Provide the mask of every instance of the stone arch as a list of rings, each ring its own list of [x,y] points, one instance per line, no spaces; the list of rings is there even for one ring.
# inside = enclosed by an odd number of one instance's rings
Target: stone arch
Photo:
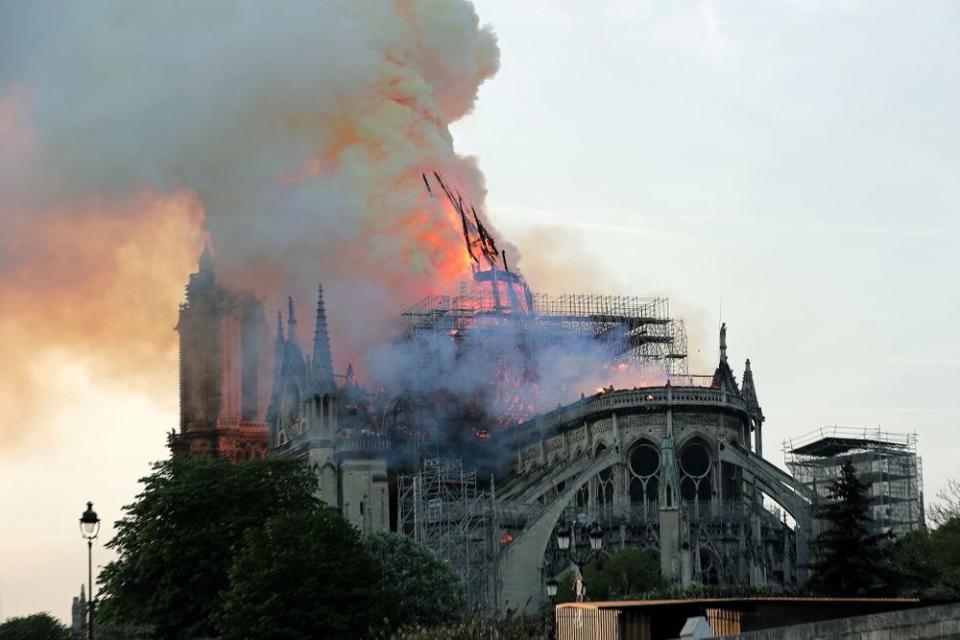
[[[715,586],[719,585],[724,575],[723,565],[721,557],[711,549],[700,544],[698,547],[698,557],[699,573],[698,579],[704,586]]]
[[[762,458],[738,446],[733,446],[728,443],[720,448],[720,460],[741,469],[752,476],[761,490],[765,493],[790,515],[796,523],[796,558],[799,583],[805,582],[807,578],[807,569],[809,554],[809,541],[812,534],[811,527],[813,494],[808,488],[784,471]]]
[[[528,523],[527,527],[517,535],[501,555],[498,563],[501,577],[504,606],[511,609],[534,609],[544,596],[540,581],[540,569],[547,546],[560,518],[577,492],[592,478],[605,468],[611,466],[618,461],[619,456],[615,450],[607,450],[581,467],[570,477],[563,478],[564,489],[557,499]],[[535,495],[542,495],[544,491],[536,491]]]

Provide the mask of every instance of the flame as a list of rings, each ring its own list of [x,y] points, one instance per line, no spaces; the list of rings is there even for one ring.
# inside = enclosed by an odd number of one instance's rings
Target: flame
[[[441,216],[433,215],[430,210],[435,201],[430,201],[403,217],[388,230],[389,234],[408,239],[408,246],[404,252],[404,258],[407,263],[418,267],[418,269],[432,272],[432,282],[425,283],[424,290],[448,290],[457,283],[471,274],[471,262],[461,236],[459,216],[450,204],[444,202],[441,206]],[[422,265],[416,265],[421,260],[426,262]]]

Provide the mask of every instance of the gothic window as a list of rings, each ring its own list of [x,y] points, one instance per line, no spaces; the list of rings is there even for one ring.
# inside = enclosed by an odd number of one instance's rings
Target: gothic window
[[[629,462],[631,471],[638,477],[643,478],[649,477],[655,474],[659,468],[659,453],[655,447],[650,443],[646,442],[641,442],[632,449]]]
[[[588,485],[584,484],[576,493],[575,503],[578,508],[585,508],[588,506],[589,498],[589,492]]]
[[[700,582],[705,585],[714,586],[720,584],[721,570],[721,566],[720,561],[716,554],[709,550],[701,547],[699,552],[700,566]]]
[[[701,504],[709,505],[713,490],[711,476],[713,455],[707,443],[699,438],[693,438],[683,445],[679,457],[679,463],[681,475],[680,488],[681,499],[692,501],[695,515],[700,515]]]
[[[658,448],[651,442],[643,440],[633,445],[628,454],[627,461],[628,489],[631,503],[640,507],[640,511],[645,519],[652,517],[655,512],[658,499],[660,462],[660,453]]]
[[[613,475],[613,467],[602,470],[596,478],[596,498],[598,506],[604,507],[612,505],[614,496]]]
[[[699,439],[695,439],[684,446],[680,457],[680,461],[683,472],[687,475],[693,477],[703,477],[709,472],[711,464],[710,453],[705,443]]]

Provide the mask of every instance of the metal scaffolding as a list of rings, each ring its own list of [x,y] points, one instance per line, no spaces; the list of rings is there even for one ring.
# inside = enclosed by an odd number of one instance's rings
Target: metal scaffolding
[[[860,480],[868,486],[872,518],[871,533],[889,532],[898,537],[912,531],[924,529],[925,524],[922,477],[922,461],[916,453],[917,434],[884,432],[879,429],[855,428],[834,426],[823,428],[795,439],[785,440],[783,444],[784,459],[792,475],[811,489],[817,501],[829,500],[831,481],[839,477],[841,466],[848,461],[852,463]]]
[[[498,331],[521,332],[533,344],[562,344],[565,340],[584,337],[593,339],[608,346],[612,355],[621,358],[660,364],[668,375],[687,375],[687,340],[683,322],[670,318],[668,299],[626,296],[577,294],[555,296],[536,294],[532,296],[533,303],[531,313],[516,313],[496,305],[486,286],[465,287],[458,296],[431,296],[423,299],[401,315],[401,334],[409,339],[422,332],[449,335],[457,339],[495,338]]]
[[[476,471],[465,472],[460,458],[437,457],[424,459],[417,474],[398,476],[398,531],[411,537],[419,544],[429,549],[452,568],[461,579],[470,610],[487,610],[495,604],[495,555],[496,549],[494,537],[497,526],[492,496],[478,491]]]

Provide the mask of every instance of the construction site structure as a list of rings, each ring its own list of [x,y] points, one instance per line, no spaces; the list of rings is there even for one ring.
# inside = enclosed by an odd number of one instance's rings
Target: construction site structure
[[[661,364],[668,375],[687,375],[687,341],[683,321],[670,318],[668,299],[613,295],[578,294],[553,296],[545,294],[532,294],[532,305],[530,314],[511,314],[499,309],[486,287],[464,286],[458,296],[433,295],[423,299],[403,313],[400,318],[402,336],[409,339],[424,332],[449,335],[453,339],[468,339],[472,333],[522,330],[527,338],[538,345],[561,344],[572,339],[587,338],[608,346],[612,357]]]
[[[489,610],[497,600],[495,566],[495,532],[498,528],[492,480],[489,493],[478,491],[476,471],[465,471],[461,459],[450,457],[423,458],[417,472],[397,477],[398,532],[408,535],[449,565],[460,578],[470,610]]]
[[[575,396],[585,391],[578,387],[563,388],[564,378],[555,374],[574,358],[580,371],[592,371],[596,380],[609,380],[608,374],[616,374],[618,369],[634,371],[638,377],[654,377],[662,381],[688,374],[686,333],[682,321],[671,319],[667,299],[606,295],[560,295],[531,294],[532,305],[528,314],[499,309],[484,281],[465,284],[457,296],[428,296],[400,316],[400,339],[411,345],[413,370],[421,377],[444,370],[435,365],[454,354],[452,369],[471,372],[471,379],[483,381],[483,403],[490,427],[501,428],[527,420],[548,407],[546,397]],[[421,379],[409,390],[415,394],[448,387],[450,380],[465,376],[438,376],[437,380]]]
[[[915,433],[896,433],[867,428],[832,426],[822,428],[795,439],[786,439],[783,444],[784,459],[793,476],[809,488],[816,502],[821,504],[831,498],[830,484],[840,476],[841,467],[848,461],[852,464],[860,481],[867,485],[872,519],[869,529],[874,534],[888,533],[896,537],[925,528],[921,458],[916,453],[917,437]],[[814,534],[818,534],[825,524],[814,519]]]

